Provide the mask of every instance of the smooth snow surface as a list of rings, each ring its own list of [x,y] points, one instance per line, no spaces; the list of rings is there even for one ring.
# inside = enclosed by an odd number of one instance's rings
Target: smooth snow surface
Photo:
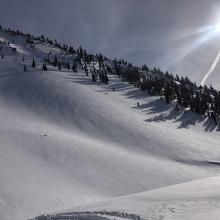
[[[50,52],[62,56],[61,51],[46,44],[39,44],[33,49],[20,37],[12,37],[0,32],[1,41],[13,42],[11,46],[17,48],[18,54],[13,54],[9,48],[3,42],[4,59],[0,59],[0,220],[18,220],[32,218],[40,214],[68,210],[94,210],[98,209],[125,210],[140,214],[143,218],[152,219],[213,219],[220,214],[220,179],[219,175],[220,153],[220,139],[219,134],[211,121],[204,120],[198,115],[192,113],[175,112],[171,105],[167,105],[157,97],[150,97],[133,86],[121,81],[116,76],[110,76],[110,85],[105,85],[92,82],[91,76],[87,77],[83,71],[76,73],[64,71],[60,72],[49,65],[49,71],[41,71],[43,56]],[[32,57],[36,60],[37,68],[31,68]],[[27,72],[23,71],[23,64],[27,64]],[[138,101],[141,108],[136,108]],[[111,88],[116,88],[114,93]]]

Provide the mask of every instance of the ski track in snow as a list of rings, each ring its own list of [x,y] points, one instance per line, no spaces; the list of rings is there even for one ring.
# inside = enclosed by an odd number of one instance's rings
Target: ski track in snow
[[[68,210],[73,211],[84,210],[116,210],[139,214],[146,219],[217,219],[220,213],[220,185],[218,160],[220,160],[219,133],[215,131],[211,133],[205,132],[201,121],[190,126],[180,129],[179,115],[173,115],[171,106],[159,101],[157,97],[149,97],[138,89],[126,83],[122,82],[114,76],[110,76],[110,85],[95,83],[81,71],[75,73],[63,71],[59,72],[51,66],[47,72],[41,72],[43,56],[50,51],[58,55],[60,51],[45,44],[38,44],[34,50],[29,48],[22,38],[14,38],[13,46],[25,54],[13,55],[8,48],[4,48],[5,58],[0,60],[0,193],[0,220],[18,220],[32,218],[40,214]],[[185,122],[196,119],[197,115],[189,112],[184,117]],[[12,41],[11,37],[0,32],[1,40]],[[37,68],[32,70],[31,65],[33,56],[36,60]],[[23,64],[27,64],[28,72],[23,71]],[[136,102],[140,102],[140,108],[136,108]],[[171,113],[171,118],[165,119]],[[21,61],[24,55],[25,61]],[[116,91],[112,91],[113,86]]]

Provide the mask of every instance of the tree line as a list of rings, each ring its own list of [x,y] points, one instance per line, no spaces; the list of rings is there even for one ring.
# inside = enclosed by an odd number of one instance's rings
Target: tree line
[[[77,48],[63,44],[58,43],[57,40],[52,40],[42,35],[38,37],[29,34],[25,34],[19,31],[14,31],[10,29],[5,29],[3,30],[15,35],[20,35],[25,37],[27,43],[34,44],[34,41],[39,41],[43,43],[47,43],[55,47],[59,48],[67,54],[75,57],[74,61],[70,66],[70,62],[59,61],[56,55],[52,61],[50,58],[44,58],[43,70],[47,70],[46,63],[52,64],[60,70],[61,68],[72,69],[73,72],[77,72],[77,66],[80,65],[88,77],[88,66],[89,64],[93,83],[94,82],[98,81],[108,84],[109,82],[108,74],[111,73],[116,75],[123,80],[129,82],[142,90],[147,92],[149,95],[158,96],[165,99],[167,103],[175,102],[176,106],[180,105],[191,110],[192,111],[214,120],[215,124],[220,124],[220,91],[219,91],[211,86],[201,86],[192,81],[187,77],[174,76],[174,75],[168,72],[164,72],[155,67],[151,69],[146,65],[142,65],[142,67],[138,67],[123,59],[115,59],[113,60],[109,59],[100,53],[98,54],[91,54],[81,47]],[[33,58],[32,68],[36,65]],[[98,64],[98,68],[95,67],[94,63]],[[0,30],[4,29],[0,26]]]

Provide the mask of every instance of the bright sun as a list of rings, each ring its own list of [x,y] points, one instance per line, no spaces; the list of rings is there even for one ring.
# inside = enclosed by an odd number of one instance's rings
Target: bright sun
[[[219,33],[220,33],[220,23],[218,24],[216,24],[213,28],[214,32]]]

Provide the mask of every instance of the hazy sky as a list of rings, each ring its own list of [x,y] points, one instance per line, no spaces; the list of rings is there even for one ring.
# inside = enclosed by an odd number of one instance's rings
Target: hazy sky
[[[124,58],[139,64],[145,63],[152,67],[157,66],[182,74],[192,74],[192,78],[198,74],[205,73],[211,64],[220,49],[220,34],[201,31],[206,27],[220,22],[220,0],[0,0],[0,23],[4,26],[36,34],[44,34],[54,39],[76,46],[81,45],[89,51],[94,52],[101,52],[107,56]]]

